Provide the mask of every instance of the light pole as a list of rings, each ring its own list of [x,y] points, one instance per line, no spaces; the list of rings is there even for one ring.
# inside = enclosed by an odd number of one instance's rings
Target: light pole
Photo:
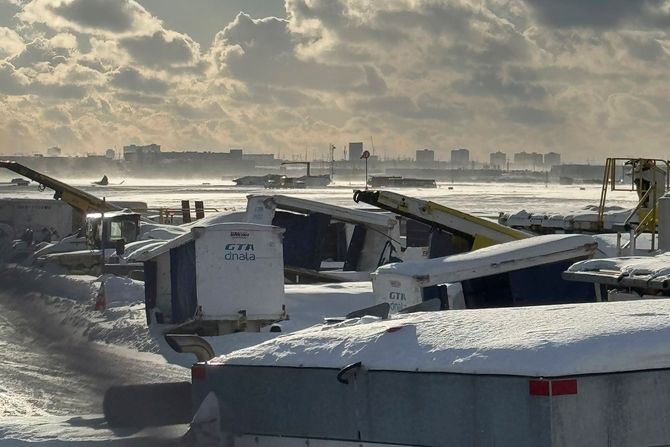
[[[360,158],[365,160],[365,190],[369,189],[368,188],[368,159],[370,155],[369,151],[367,150],[366,150],[362,153]]]
[[[331,170],[330,168],[331,174],[331,180],[333,180],[334,176],[334,153],[336,148],[335,145],[331,144],[330,146],[331,156]]]

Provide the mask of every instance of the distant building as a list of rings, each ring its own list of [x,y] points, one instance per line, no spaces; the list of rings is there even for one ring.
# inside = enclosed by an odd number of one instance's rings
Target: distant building
[[[458,149],[451,150],[451,164],[458,167],[468,167],[470,163],[469,154],[469,150],[462,148]]]
[[[61,156],[62,151],[60,150],[62,149],[56,146],[54,146],[49,148],[48,148],[46,152],[47,156],[53,157],[57,157]]]
[[[561,155],[558,153],[552,152],[550,152],[544,155],[544,165],[549,168],[553,166],[556,166],[561,164]]]
[[[114,150],[112,149],[107,149],[105,152],[105,157],[109,159],[115,159],[116,154]]]
[[[361,142],[350,142],[349,145],[349,151],[348,149],[349,157],[349,161],[358,161],[360,158],[362,154],[363,150],[363,143]]]
[[[419,164],[430,164],[434,163],[435,159],[435,154],[433,150],[427,149],[423,149],[421,150],[417,150],[416,153],[416,163]]]
[[[514,162],[517,168],[526,169],[535,169],[544,165],[543,155],[539,153],[535,152],[529,153],[522,151],[514,154]]]
[[[243,149],[230,149],[229,153],[231,158],[240,159],[242,159],[244,154],[243,153]]]
[[[490,154],[490,168],[500,170],[504,169],[507,161],[507,157],[505,153],[500,151]]]
[[[131,145],[123,146],[123,157],[125,161],[138,163],[154,161],[158,158],[161,152],[160,145],[154,144],[145,145],[141,146],[133,144]]]
[[[253,161],[256,167],[275,167],[280,166],[281,160],[275,158],[275,154],[243,154],[243,160],[248,160]]]

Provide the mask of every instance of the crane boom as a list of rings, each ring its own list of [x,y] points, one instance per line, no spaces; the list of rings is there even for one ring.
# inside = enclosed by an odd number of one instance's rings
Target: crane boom
[[[94,212],[120,210],[121,208],[109,202],[103,200],[93,195],[48,176],[19,163],[12,161],[4,161],[0,160],[0,167],[13,171],[38,183],[42,187],[54,190],[54,199],[58,200],[62,200],[67,203],[73,208],[79,211],[84,215]]]

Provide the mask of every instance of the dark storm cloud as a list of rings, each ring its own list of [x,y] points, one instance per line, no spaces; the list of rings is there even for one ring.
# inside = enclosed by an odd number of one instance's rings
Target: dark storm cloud
[[[20,5],[10,2],[0,0],[0,26],[5,26],[10,27],[13,23],[15,14],[21,10]]]
[[[115,93],[115,98],[121,101],[138,104],[145,105],[151,105],[162,104],[164,101],[164,99],[160,97],[135,93]]]
[[[625,36],[623,40],[624,45],[630,55],[638,59],[649,62],[658,61],[663,59],[667,62],[669,61],[668,54],[657,38],[650,36]]]
[[[555,125],[563,123],[565,119],[561,114],[550,110],[524,106],[520,106],[516,107],[509,107],[502,110],[507,119],[515,123],[524,125],[533,126]]]
[[[48,6],[52,11],[64,18],[81,26],[89,28],[96,28],[118,33],[126,32],[132,29],[133,23],[132,11],[128,2],[116,0],[75,0],[70,3],[62,3],[57,6]]]
[[[25,93],[26,89],[25,83],[21,77],[16,71],[14,66],[11,64],[6,62],[0,61],[0,94],[13,95],[20,95]]]
[[[490,70],[482,70],[474,73],[470,79],[455,81],[452,85],[455,91],[468,96],[487,96],[492,98],[507,99],[513,98],[523,100],[536,101],[540,101],[547,96],[547,92],[544,87],[530,82],[518,82],[512,79],[505,79],[501,73],[496,73]]]
[[[146,77],[136,69],[129,67],[125,67],[114,74],[110,82],[111,85],[117,88],[124,90],[132,91],[140,93],[157,94],[163,94],[169,89],[169,84],[157,78]]]
[[[399,95],[394,96],[376,97],[354,101],[354,109],[389,114],[408,119],[425,120],[445,120],[458,121],[471,115],[469,111],[463,106],[459,104],[453,104],[445,105],[438,100],[427,95],[423,95],[416,101],[407,96]]]
[[[175,33],[169,36],[165,31],[159,31],[150,36],[141,36],[123,39],[120,42],[121,47],[125,48],[132,57],[139,63],[146,66],[159,68],[174,65],[183,65],[193,62],[198,52],[198,46],[187,36]]]
[[[248,83],[263,83],[279,86],[328,91],[353,92],[373,94],[383,92],[387,86],[380,74],[372,67],[362,68],[361,66],[323,63],[310,59],[304,59],[297,56],[297,49],[300,41],[292,36],[286,20],[274,18],[255,20],[245,14],[240,13],[236,19],[221,32],[217,34],[212,50],[213,57],[219,68],[235,78]]]
[[[53,48],[47,39],[39,38],[27,44],[22,52],[9,60],[16,68],[27,67],[32,67],[38,64],[45,63],[52,67],[66,62],[70,55],[70,50],[63,48]]]
[[[665,26],[670,25],[670,16],[662,7],[667,4],[666,0],[525,0],[542,22],[547,25],[561,28],[582,27],[590,27],[600,29],[618,28],[625,24],[638,24],[650,26]]]
[[[274,104],[291,107],[321,106],[324,104],[317,97],[304,93],[297,89],[276,87],[270,86],[263,84],[252,84],[244,87],[240,86],[234,86],[230,92],[230,97],[236,101],[257,104]]]
[[[86,86],[71,84],[44,84],[36,82],[30,85],[29,93],[40,95],[40,96],[63,100],[78,99],[82,99],[87,95],[88,89]]]

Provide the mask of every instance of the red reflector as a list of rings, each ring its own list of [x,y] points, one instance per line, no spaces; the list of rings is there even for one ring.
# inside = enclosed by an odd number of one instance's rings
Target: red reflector
[[[191,369],[191,371],[192,381],[201,380],[205,379],[206,375],[206,371],[203,365],[194,365]]]
[[[536,396],[550,396],[550,382],[545,380],[529,380],[529,394]]]
[[[555,396],[577,394],[577,379],[544,380],[538,379],[529,381],[529,394],[536,396]]]
[[[553,396],[564,395],[577,394],[577,379],[566,379],[564,380],[555,380],[551,381],[551,392]]]

